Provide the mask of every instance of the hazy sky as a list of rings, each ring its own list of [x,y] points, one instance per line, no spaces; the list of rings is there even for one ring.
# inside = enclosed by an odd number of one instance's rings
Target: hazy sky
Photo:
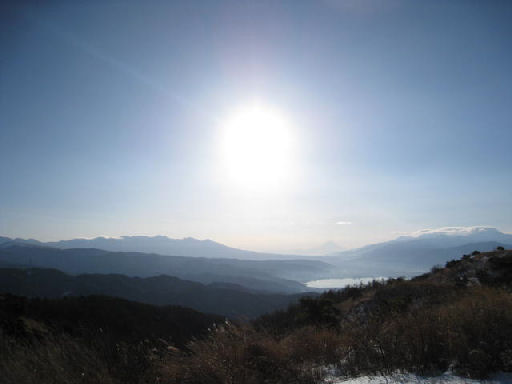
[[[53,239],[138,234],[209,238],[234,246],[258,250],[279,250],[312,247],[329,240],[350,247],[396,237],[398,233],[443,226],[491,225],[512,233],[512,1],[335,1],[63,1],[25,2],[12,0],[0,5],[0,235]],[[276,111],[286,121],[293,140],[286,177],[272,185],[243,185],[226,177],[221,145],[223,129],[235,111],[256,102]]]

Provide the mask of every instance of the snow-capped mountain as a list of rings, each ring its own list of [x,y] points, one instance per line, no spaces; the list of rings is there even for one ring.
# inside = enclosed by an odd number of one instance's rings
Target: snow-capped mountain
[[[460,258],[463,254],[470,253],[475,250],[482,251],[489,251],[501,246],[512,249],[512,235],[501,232],[495,228],[489,227],[446,227],[446,228],[422,230],[387,242],[369,245],[364,247],[340,252],[321,258],[322,260],[340,267],[344,275],[351,276],[378,276],[387,275],[391,276],[404,275],[410,275],[425,271],[437,264],[442,264],[451,259]]]

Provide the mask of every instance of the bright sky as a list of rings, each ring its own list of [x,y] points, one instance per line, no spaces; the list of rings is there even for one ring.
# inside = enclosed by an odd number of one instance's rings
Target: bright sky
[[[104,1],[6,1],[0,8],[0,235],[51,240],[79,237],[162,234],[178,238],[189,236],[211,239],[246,249],[277,251],[313,247],[330,240],[348,248],[396,237],[398,233],[445,226],[490,225],[512,233],[512,1],[372,1],[368,0],[280,1]]]

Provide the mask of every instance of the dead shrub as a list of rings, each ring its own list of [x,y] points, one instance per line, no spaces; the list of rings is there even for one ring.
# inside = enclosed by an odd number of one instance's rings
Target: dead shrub
[[[321,378],[319,371],[314,369],[314,365],[308,362],[300,364],[290,358],[290,352],[285,343],[277,341],[269,336],[258,333],[248,326],[238,326],[228,325],[215,329],[208,339],[194,342],[189,345],[190,352],[176,359],[162,371],[167,375],[164,379],[166,383],[201,384],[258,384],[262,383],[289,384],[317,384]]]

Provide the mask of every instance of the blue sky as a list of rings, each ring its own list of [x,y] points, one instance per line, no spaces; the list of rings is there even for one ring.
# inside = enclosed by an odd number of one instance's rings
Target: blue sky
[[[66,238],[139,234],[209,238],[235,246],[259,250],[283,250],[312,247],[329,240],[348,247],[394,238],[396,234],[434,227],[490,225],[512,233],[512,75],[512,3],[507,1],[335,1],[121,1],[3,2],[0,11],[0,234],[49,240]],[[252,104],[255,99],[279,111],[287,120],[296,142],[289,182],[274,188],[245,189],[226,180],[219,162],[219,135],[232,110]]]

